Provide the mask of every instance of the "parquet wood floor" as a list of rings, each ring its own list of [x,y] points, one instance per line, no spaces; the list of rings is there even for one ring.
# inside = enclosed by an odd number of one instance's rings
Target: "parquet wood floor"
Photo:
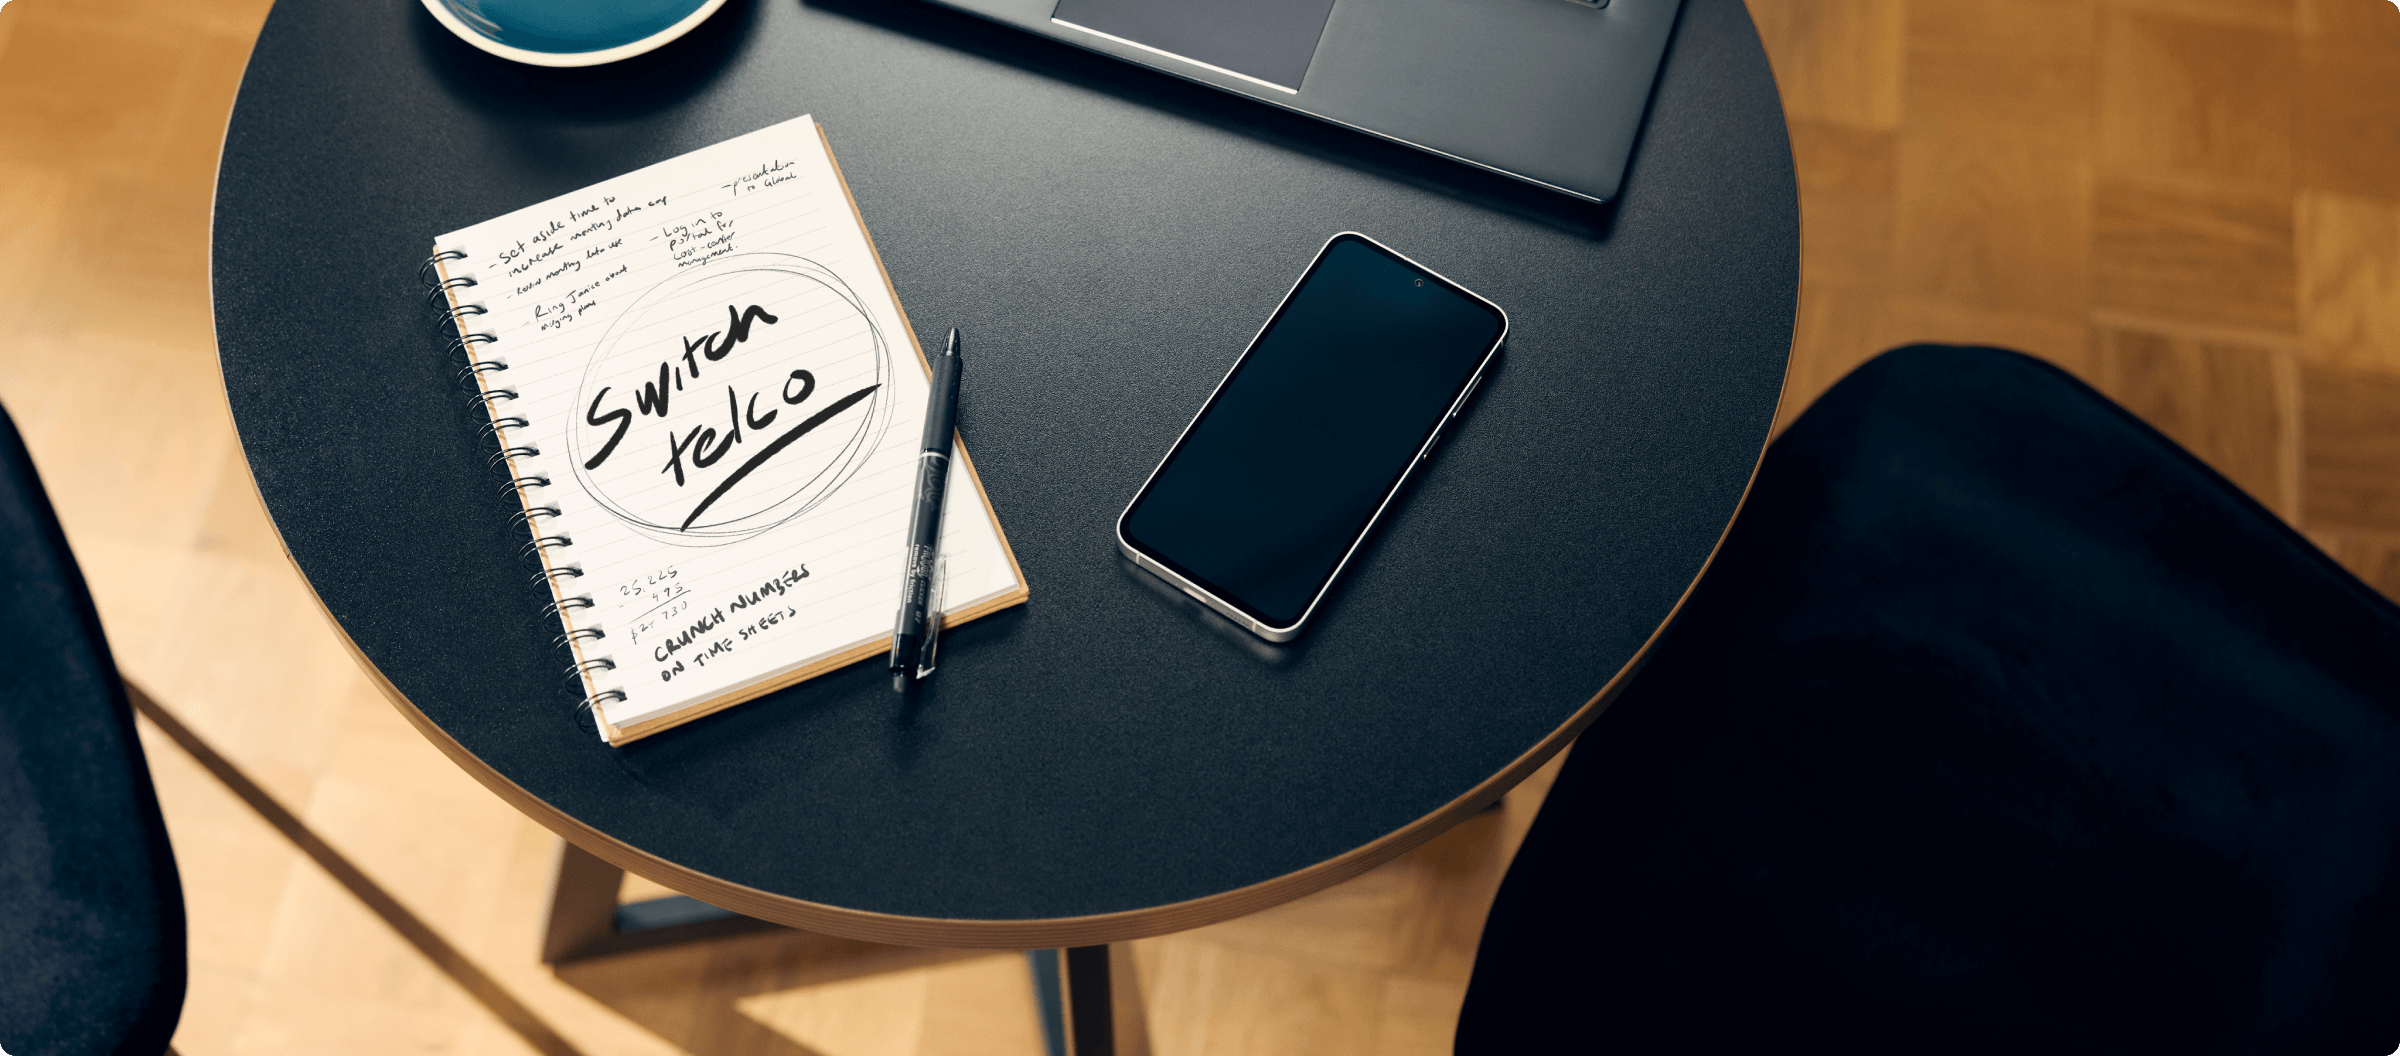
[[[153,725],[144,727],[190,905],[192,983],[176,1048],[187,1055],[364,1053],[818,1056],[1034,1054],[1039,1046],[1024,969],[1013,955],[902,950],[800,936],[764,936],[548,972],[534,958],[554,840],[446,764],[355,671],[282,553],[248,483],[215,373],[206,281],[206,238],[215,151],[264,0],[14,0],[0,10],[0,397],[28,439],[89,578],[121,666],[290,819],[281,829]],[[2375,0],[1750,0],[1784,92],[1800,174],[1807,249],[1785,420],[1874,351],[1918,339],[1999,344],[2045,356],[2138,411],[2387,593],[2400,593],[2400,9]],[[1445,1053],[1487,901],[1548,780],[1547,770],[1506,803],[1380,871],[1268,914],[1130,945],[1154,1053]]]

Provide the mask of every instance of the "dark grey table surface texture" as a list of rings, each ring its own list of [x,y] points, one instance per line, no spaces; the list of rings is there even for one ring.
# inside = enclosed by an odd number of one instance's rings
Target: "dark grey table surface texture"
[[[638,60],[583,71],[516,67],[451,39],[414,0],[281,0],[269,16],[237,98],[221,164],[211,262],[224,383],[254,475],[284,541],[335,620],[413,706],[502,776],[591,827],[680,866],[798,900],[911,917],[1023,920],[1120,912],[1203,898],[1313,866],[1412,825],[1554,735],[1640,650],[1695,579],[1737,506],[1770,428],[1792,336],[1799,258],[1798,205],[1788,140],[1768,63],[1740,0],[1687,0],[1621,199],[1601,208],[923,4],[735,0],[692,35]],[[893,695],[879,663],[860,664],[618,750],[600,743],[577,697],[478,416],[414,274],[434,236],[801,113],[821,122],[921,343],[960,327],[970,355],[960,428],[1031,586],[1032,602],[949,634],[940,671],[912,703]],[[1493,377],[1300,641],[1280,647],[1253,641],[1120,562],[1111,522],[1322,241],[1347,228],[1381,239],[1505,306],[1514,325]]]

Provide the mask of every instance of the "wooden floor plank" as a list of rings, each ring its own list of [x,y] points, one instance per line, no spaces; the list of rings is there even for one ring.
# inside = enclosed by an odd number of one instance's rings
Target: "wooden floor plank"
[[[1864,129],[1889,130],[1899,123],[1902,108],[1900,59],[1905,50],[1908,4],[1900,0],[1791,0],[1753,5],[1751,9],[1763,40],[1777,57],[1776,74],[1788,116],[1844,124]]]
[[[1906,123],[1912,133],[1979,152],[2010,153],[2029,147],[2048,154],[2080,157],[2090,149],[2096,118],[2095,88],[2101,9],[2087,0],[1960,0],[1950,3],[1918,3],[1911,6],[1905,72]]]
[[[2006,348],[2036,356],[2089,380],[2088,335],[2085,321],[2069,314],[2009,311],[1923,298],[1888,296],[1881,300],[1869,333],[1868,346],[1874,352],[1915,343],[1942,343]]]
[[[2310,527],[2379,531],[2400,529],[2400,375],[2303,365],[2301,369],[2306,475],[2303,498],[2303,523]]]
[[[2299,291],[2305,324],[2302,330],[2305,359],[2315,365],[2400,373],[2400,202],[2313,191],[2300,196],[2297,225]],[[2400,119],[2394,120],[2394,137],[2400,139]],[[2400,185],[2400,169],[2395,169],[2392,178]]]
[[[2087,307],[2091,282],[2091,163],[2078,153],[2019,147],[2003,149],[1910,125],[1900,138],[1895,199],[1896,235],[1889,294],[2007,312],[2074,316]]]
[[[2290,502],[2298,487],[2285,476],[2296,462],[2284,448],[2298,433],[2286,427],[2287,409],[2298,404],[2283,390],[2293,376],[2277,363],[2289,351],[2229,342],[2187,339],[2143,330],[2094,326],[2094,378],[2097,387],[2205,461],[2281,516],[2297,521],[2300,512]]]
[[[2387,200],[2400,194],[2400,99],[2391,86],[2400,83],[2400,14],[2388,0],[2314,0],[2300,52],[2299,126],[2297,130],[2298,178],[2306,188]]]
[[[1887,280],[1894,234],[1892,204],[1897,178],[1897,137],[1893,132],[1860,129],[1824,121],[1794,120],[1789,123],[1803,204],[1803,269],[1809,278],[1881,288]]]
[[[2292,195],[2149,177],[2109,176],[2099,181],[2094,209],[2094,306],[2288,331],[2297,326],[2297,273]]]
[[[2298,96],[2298,41],[2287,12],[2279,29],[2120,10],[2111,13],[2104,24],[2100,82],[2100,161],[2104,172],[2183,177],[2289,193]]]

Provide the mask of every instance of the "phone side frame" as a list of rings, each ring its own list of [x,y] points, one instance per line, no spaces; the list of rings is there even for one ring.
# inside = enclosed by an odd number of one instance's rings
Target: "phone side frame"
[[[1504,344],[1512,324],[1504,308],[1447,276],[1361,232],[1346,229],[1328,237],[1210,393],[1115,520],[1113,532],[1120,553],[1136,564],[1252,633],[1270,642],[1289,642],[1302,632],[1397,498],[1455,422],[1458,415],[1475,394]],[[1134,546],[1125,534],[1125,521],[1222,391],[1256,349],[1268,330],[1279,320],[1302,284],[1313,274],[1336,243],[1347,237],[1362,241],[1492,310],[1500,318],[1501,328],[1446,411],[1347,546],[1298,617],[1286,627],[1269,624]]]

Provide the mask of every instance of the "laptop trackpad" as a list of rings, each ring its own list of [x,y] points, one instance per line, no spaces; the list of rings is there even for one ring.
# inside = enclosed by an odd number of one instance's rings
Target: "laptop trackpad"
[[[1060,0],[1052,14],[1053,21],[1090,30],[1291,90],[1297,91],[1317,45],[1334,0]]]

